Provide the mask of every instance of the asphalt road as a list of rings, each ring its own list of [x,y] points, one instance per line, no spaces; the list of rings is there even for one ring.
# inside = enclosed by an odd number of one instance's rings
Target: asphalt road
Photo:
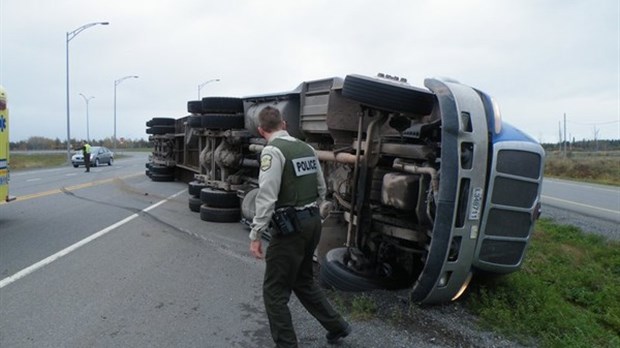
[[[249,256],[246,230],[239,224],[206,224],[188,209],[186,185],[178,182],[152,183],[144,174],[145,154],[118,161],[112,166],[93,168],[89,174],[71,167],[15,173],[11,179],[11,192],[18,200],[0,206],[0,343],[1,347],[108,347],[112,346],[133,347],[246,347],[269,346],[270,338],[262,307],[261,292],[262,264]]]
[[[561,223],[574,225],[587,232],[591,232],[603,235],[609,239],[620,240],[620,187],[584,183],[555,179],[544,179],[541,198],[543,207],[543,217],[550,217]]]
[[[203,222],[188,207],[186,185],[178,182],[153,183],[144,174],[147,154],[130,154],[130,158],[117,160],[114,165],[92,168],[90,174],[71,167],[13,173],[10,193],[19,197],[16,201],[0,205],[0,347],[272,347],[271,340],[262,302],[261,286],[265,263],[249,256],[247,229],[239,223],[221,224]],[[470,318],[458,305],[448,305],[417,310],[415,320],[406,323],[380,319],[353,321],[354,331],[340,347],[398,347],[519,346],[496,335],[483,332],[475,327],[475,318]],[[293,297],[291,308],[301,347],[326,347],[323,330]],[[380,294],[388,313],[408,310],[405,291]]]
[[[612,221],[620,224],[620,187],[609,186],[574,182],[565,180],[553,179],[545,179],[543,184],[542,199],[544,204],[550,205]]]

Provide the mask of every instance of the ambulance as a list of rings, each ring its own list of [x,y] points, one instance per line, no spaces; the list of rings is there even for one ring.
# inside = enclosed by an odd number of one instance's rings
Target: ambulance
[[[0,203],[4,201],[8,202],[16,198],[9,196],[9,181],[10,177],[9,172],[9,112],[7,104],[7,97],[4,88],[0,85]]]

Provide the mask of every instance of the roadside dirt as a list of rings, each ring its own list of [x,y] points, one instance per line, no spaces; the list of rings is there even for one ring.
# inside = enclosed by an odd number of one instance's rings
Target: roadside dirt
[[[535,347],[535,342],[525,345],[481,328],[477,317],[469,312],[459,301],[441,305],[427,306],[411,305],[408,299],[409,289],[397,291],[377,291],[358,293],[352,293],[336,291],[326,291],[331,302],[340,309],[345,308],[341,313],[353,325],[353,331],[350,336],[340,342],[336,347],[361,348],[381,348],[438,347],[443,348],[466,347],[505,347],[510,348]],[[293,319],[301,348],[335,347],[326,343],[324,329],[305,310],[293,294],[290,305]],[[353,314],[350,310],[352,301],[359,296],[363,296],[376,307],[374,313],[366,318],[352,318]]]

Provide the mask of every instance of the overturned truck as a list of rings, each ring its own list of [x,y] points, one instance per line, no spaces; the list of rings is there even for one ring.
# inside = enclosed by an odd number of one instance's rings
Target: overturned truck
[[[189,115],[181,118],[154,118],[146,123],[154,148],[146,173],[155,181],[181,180],[189,183],[189,209],[200,213],[201,220],[217,222],[249,222],[253,218],[258,182],[259,156],[265,142],[257,133],[257,116],[266,105],[278,108],[284,116],[289,133],[310,143],[317,150],[328,188],[327,199],[320,204],[324,233],[316,252],[322,284],[345,291],[410,288],[411,301],[428,304],[455,300],[465,291],[472,278],[479,274],[496,275],[514,272],[521,266],[539,210],[544,158],[544,151],[536,141],[502,120],[498,106],[487,93],[452,80],[427,78],[424,89],[413,87],[401,78],[380,74],[376,77],[355,75],[304,82],[292,91],[239,98],[210,97],[188,102]]]

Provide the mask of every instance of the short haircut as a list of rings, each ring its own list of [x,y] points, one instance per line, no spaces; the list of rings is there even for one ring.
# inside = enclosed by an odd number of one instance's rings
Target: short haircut
[[[280,111],[276,108],[268,106],[261,110],[258,116],[259,126],[264,130],[268,132],[273,132],[277,130],[281,129],[283,120]]]

